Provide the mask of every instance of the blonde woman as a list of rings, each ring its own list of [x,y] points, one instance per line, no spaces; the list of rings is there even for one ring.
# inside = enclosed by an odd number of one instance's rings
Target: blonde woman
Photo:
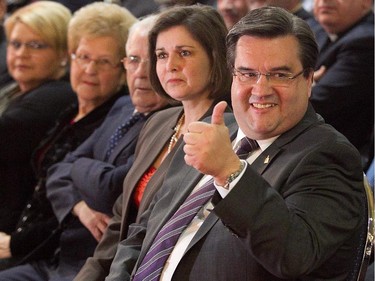
[[[68,81],[63,79],[65,74],[68,60],[67,43],[67,28],[71,15],[70,11],[60,4],[46,1],[40,1],[18,10],[5,21],[5,28],[7,40],[7,62],[9,73],[15,81],[0,89],[0,231],[8,232],[13,231],[21,211],[27,201],[31,196],[35,182],[30,162],[31,153],[46,133],[54,124],[61,111],[69,104],[76,99]]]

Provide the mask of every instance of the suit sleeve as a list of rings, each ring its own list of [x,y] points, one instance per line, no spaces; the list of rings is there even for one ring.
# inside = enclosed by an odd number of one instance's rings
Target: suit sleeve
[[[123,159],[122,164],[116,167],[112,164],[90,158],[82,157],[73,163],[71,173],[71,177],[75,187],[79,192],[83,200],[87,203],[90,208],[103,213],[110,214],[114,203],[116,199],[122,192],[122,184],[125,177],[132,165],[134,157],[130,149],[121,155]]]
[[[47,196],[50,201],[55,214],[60,224],[71,212],[73,207],[83,199],[77,189],[75,188],[74,183],[71,177],[71,173],[74,162],[81,157],[92,157],[93,153],[93,146],[98,132],[96,131],[74,151],[66,155],[64,160],[53,165],[48,169],[46,185],[47,192]]]
[[[361,170],[359,159],[353,157],[360,157],[350,145],[332,142],[311,150],[298,162],[282,160],[283,165],[289,165],[291,172],[285,182],[274,184],[281,189],[276,190],[248,165],[244,175],[230,193],[215,206],[214,212],[222,221],[224,225],[237,235],[243,242],[244,246],[267,271],[281,278],[292,279],[306,274],[319,267],[349,239],[353,236],[353,229],[357,228],[362,220],[363,188],[361,175],[357,172]],[[274,178],[280,178],[276,174]]]
[[[371,97],[367,94],[370,88],[373,89],[373,81],[374,65],[373,61],[374,55],[374,45],[373,38],[368,37],[349,42],[343,45],[337,55],[334,59],[328,59],[323,63],[327,68],[326,72],[313,88],[311,100],[316,111],[321,113],[325,119],[331,120],[337,117],[340,112],[353,103],[353,99],[357,102],[368,102]]]

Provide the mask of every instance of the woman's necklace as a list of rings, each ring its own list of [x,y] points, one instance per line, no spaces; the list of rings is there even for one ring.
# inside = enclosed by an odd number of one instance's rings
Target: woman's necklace
[[[175,133],[172,136],[169,143],[168,148],[168,155],[172,149],[178,140],[178,139],[182,125],[184,121],[184,114],[182,114],[182,115],[178,121],[174,129]]]

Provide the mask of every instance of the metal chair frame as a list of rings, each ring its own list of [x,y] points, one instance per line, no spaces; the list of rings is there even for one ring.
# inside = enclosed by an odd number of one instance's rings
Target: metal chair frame
[[[365,174],[364,175],[364,188],[366,193],[367,209],[367,234],[363,253],[362,260],[357,279],[357,281],[364,281],[365,279],[367,268],[370,260],[374,245],[374,238],[375,234],[374,223],[374,198],[372,190]]]

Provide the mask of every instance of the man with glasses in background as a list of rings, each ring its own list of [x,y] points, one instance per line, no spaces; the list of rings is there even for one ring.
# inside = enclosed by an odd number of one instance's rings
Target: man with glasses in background
[[[234,114],[238,125],[226,127],[223,121],[223,113],[226,105],[223,101],[215,107],[212,118],[208,123],[200,122],[189,124],[188,131],[184,136],[185,145],[182,150],[176,152],[162,186],[150,207],[143,215],[139,224],[131,224],[127,239],[120,241],[108,280],[216,280],[255,280],[259,281],[282,280],[345,280],[350,274],[364,221],[364,195],[360,157],[358,151],[339,133],[316,114],[309,101],[313,80],[313,70],[318,54],[318,48],[311,30],[305,21],[279,8],[265,7],[251,11],[231,29],[227,38],[228,65],[233,69],[232,100]],[[245,143],[253,150],[245,154]],[[213,185],[204,183],[213,179]],[[241,159],[234,151],[245,157]]]

